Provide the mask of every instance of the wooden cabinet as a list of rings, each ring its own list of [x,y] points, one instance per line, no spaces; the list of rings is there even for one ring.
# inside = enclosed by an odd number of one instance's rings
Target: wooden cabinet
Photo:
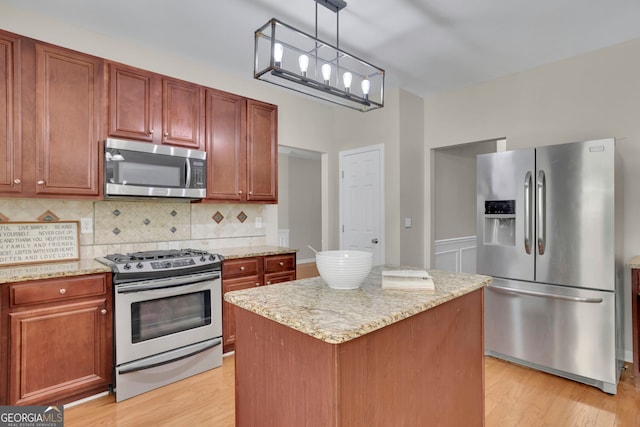
[[[277,204],[277,106],[253,100],[247,100],[247,201],[272,202]]]
[[[108,132],[110,136],[162,144],[166,144],[195,149],[203,149],[202,139],[204,120],[204,90],[201,86],[120,64],[109,63],[109,95]]]
[[[98,198],[100,194],[99,152],[100,120],[102,101],[103,61],[99,58],[25,38],[0,33],[0,151],[0,193],[5,196],[33,197],[37,196],[54,197],[64,196]]]
[[[639,317],[638,312],[640,301],[640,269],[631,269],[632,289],[632,293],[631,297],[632,303],[632,330],[633,352],[633,375],[635,379],[635,386],[640,389],[640,315]]]
[[[272,105],[216,90],[206,90],[206,143],[208,168],[207,199],[219,201],[277,203],[277,107]]]
[[[232,291],[240,290],[258,286],[269,285],[289,281],[296,279],[296,253],[287,253],[289,254],[261,256],[224,260],[222,267],[222,294]],[[235,342],[235,317],[232,305],[223,300],[223,352],[227,353],[234,350]]]
[[[21,94],[20,85],[20,37],[0,31],[0,167],[0,193],[20,193],[22,189],[22,180],[21,139],[20,134],[21,124],[20,119],[20,98]]]
[[[12,283],[2,285],[2,351],[9,356],[1,360],[2,374],[1,401],[7,405],[52,405],[62,404],[106,390],[112,382],[112,303],[110,274],[96,274],[83,276]]]
[[[37,43],[35,47],[36,63],[36,97],[35,108],[36,130],[35,134],[36,160],[36,194],[65,195],[82,195],[95,196],[99,195],[99,152],[101,97],[103,73],[103,63],[101,59],[49,45]]]

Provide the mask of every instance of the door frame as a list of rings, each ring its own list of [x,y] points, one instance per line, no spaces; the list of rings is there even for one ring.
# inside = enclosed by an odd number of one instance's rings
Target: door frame
[[[345,158],[347,156],[373,151],[378,151],[379,155],[379,162],[378,166],[379,178],[379,183],[378,187],[380,204],[378,210],[380,214],[379,229],[379,246],[380,258],[377,265],[381,265],[385,264],[386,258],[386,245],[385,200],[385,181],[384,166],[385,162],[384,155],[384,144],[373,145],[339,152],[339,211],[339,245],[342,250],[344,247],[344,220],[346,216],[344,209],[345,203],[342,201],[346,193],[342,176],[344,172]],[[374,265],[376,265],[375,258]]]

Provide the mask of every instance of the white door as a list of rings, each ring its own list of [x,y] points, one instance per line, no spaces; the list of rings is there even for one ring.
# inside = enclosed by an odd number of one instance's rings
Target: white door
[[[340,152],[339,160],[340,176],[340,249],[364,250],[373,252],[373,265],[383,265],[385,261],[384,222],[384,145],[376,145],[357,149]]]

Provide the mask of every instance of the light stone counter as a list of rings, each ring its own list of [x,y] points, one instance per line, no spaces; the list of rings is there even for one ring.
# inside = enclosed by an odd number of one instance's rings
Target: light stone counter
[[[231,248],[221,248],[210,251],[220,254],[226,259],[230,259],[251,257],[260,256],[277,255],[298,252],[298,249],[294,249],[286,247],[264,245],[266,246],[255,246]]]
[[[360,288],[355,290],[333,290],[319,277],[225,293],[225,300],[244,309],[331,344],[339,344],[353,339],[430,309],[458,297],[482,288],[491,282],[491,278],[487,276],[462,273],[454,273],[434,270],[430,271],[435,283],[436,292],[417,290],[390,290],[381,288],[381,271],[391,269],[407,269],[407,267],[391,266],[382,266],[374,268]]]
[[[82,259],[78,261],[47,263],[4,267],[0,268],[0,284],[5,283],[52,278],[74,276],[80,275],[111,272],[110,268],[92,259]]]
[[[640,256],[636,256],[632,258],[626,263],[626,268],[635,269],[640,269]]]

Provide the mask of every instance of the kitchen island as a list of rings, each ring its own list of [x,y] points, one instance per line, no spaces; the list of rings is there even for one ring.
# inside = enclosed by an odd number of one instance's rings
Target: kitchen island
[[[484,423],[483,288],[492,280],[488,276],[432,271],[436,291],[381,289],[381,270],[400,267],[375,267],[360,288],[355,290],[336,290],[329,288],[320,277],[227,293],[224,299],[236,306],[236,425],[319,426],[351,427],[364,426],[480,426]]]

